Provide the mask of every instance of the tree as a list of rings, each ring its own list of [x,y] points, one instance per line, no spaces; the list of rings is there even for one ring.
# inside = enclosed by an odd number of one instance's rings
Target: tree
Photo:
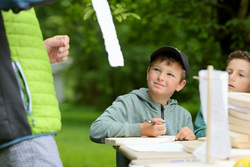
[[[250,48],[248,47],[250,43],[250,26],[249,9],[250,5],[249,0],[232,0],[228,1],[224,0],[219,0],[219,1],[215,3],[209,0],[206,4],[212,7],[216,13],[214,14],[217,20],[218,25],[219,25],[217,29],[214,29],[214,35],[216,38],[216,40],[220,42],[221,50],[222,48],[222,53],[223,55],[227,55],[234,50],[242,49],[245,50],[249,50]]]
[[[70,69],[65,74],[67,78],[67,85],[68,89],[67,94],[68,100],[75,102],[99,106],[103,109],[107,107],[118,96],[129,92],[140,87],[146,87],[146,70],[149,64],[149,58],[151,53],[160,46],[167,45],[173,46],[184,52],[188,56],[190,65],[190,70],[185,88],[179,93],[174,94],[174,98],[178,98],[178,102],[187,102],[199,104],[199,98],[198,81],[191,78],[195,75],[198,75],[199,70],[207,68],[207,65],[214,65],[214,69],[224,70],[228,53],[235,49],[249,50],[250,32],[249,0],[239,0],[191,0],[187,1],[179,0],[159,0],[155,1],[143,0],[138,1],[130,0],[109,0],[118,36],[125,62],[125,67],[114,68],[110,67],[108,61],[100,28],[95,18],[95,14],[91,9],[91,5],[88,0],[61,0],[51,5],[38,8],[37,13],[45,38],[57,34],[68,34],[71,39],[71,44],[70,55],[74,60],[73,64]]]

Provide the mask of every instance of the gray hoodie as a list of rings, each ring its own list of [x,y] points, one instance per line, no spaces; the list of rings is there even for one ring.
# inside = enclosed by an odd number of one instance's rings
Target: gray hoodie
[[[105,110],[104,113],[93,122],[90,128],[90,139],[95,142],[100,143],[104,143],[106,138],[114,137],[118,137],[141,136],[140,124],[146,120],[144,119],[160,118],[164,117],[164,119],[168,125],[166,135],[175,136],[180,131],[182,127],[186,126],[193,130],[192,118],[190,114],[187,110],[182,107],[178,105],[177,101],[173,99],[169,99],[168,104],[164,105],[159,104],[153,101],[148,94],[148,88],[140,88],[139,90],[135,90],[125,95],[120,96],[114,101],[112,105]]]

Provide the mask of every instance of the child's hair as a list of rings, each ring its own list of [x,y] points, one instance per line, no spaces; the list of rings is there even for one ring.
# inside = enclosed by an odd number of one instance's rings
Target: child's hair
[[[178,62],[182,67],[182,70],[180,82],[184,80],[185,78],[186,71],[183,66],[181,60],[175,55],[171,53],[163,53],[159,54],[153,61],[152,60],[149,67],[151,68],[151,67],[156,60],[160,60],[160,62],[164,62],[163,61],[167,63],[168,66],[172,65],[174,62]]]
[[[227,65],[234,59],[242,59],[248,61],[250,64],[250,53],[246,51],[236,50],[238,51],[234,51],[229,54],[227,61]]]

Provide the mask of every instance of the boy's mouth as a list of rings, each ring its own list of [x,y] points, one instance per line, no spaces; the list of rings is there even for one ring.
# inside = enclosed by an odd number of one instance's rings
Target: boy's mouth
[[[230,89],[231,88],[235,88],[232,84],[228,84],[228,88]]]
[[[155,82],[155,85],[162,86],[160,87],[165,87],[165,86],[157,82]]]

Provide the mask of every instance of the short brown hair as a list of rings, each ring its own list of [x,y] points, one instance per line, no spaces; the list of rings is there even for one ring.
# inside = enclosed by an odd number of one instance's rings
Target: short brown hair
[[[250,53],[246,51],[236,50],[238,51],[234,51],[229,54],[227,61],[227,65],[234,59],[242,59],[248,61],[250,64]]]

